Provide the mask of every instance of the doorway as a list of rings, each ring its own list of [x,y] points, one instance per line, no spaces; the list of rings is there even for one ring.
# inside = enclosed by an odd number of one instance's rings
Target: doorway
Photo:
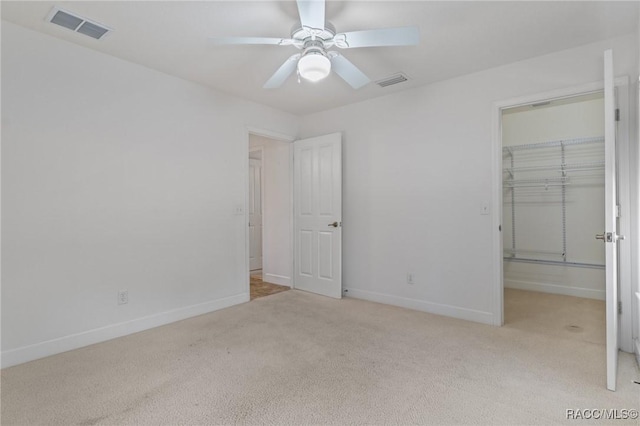
[[[502,109],[503,219],[502,223],[504,302],[504,322],[506,326],[604,345],[606,341],[605,294],[605,245],[593,238],[603,230],[605,205],[604,196],[604,98],[602,90],[582,95]]]
[[[291,165],[290,142],[254,133],[249,133],[248,184],[248,193],[247,214],[248,222],[249,286],[250,300],[257,299],[291,289],[291,259],[292,255],[291,240],[292,219],[291,210]]]
[[[631,207],[630,176],[634,161],[629,161],[630,143],[629,108],[629,78],[624,76],[613,79],[612,51],[604,52],[605,81],[557,90],[542,94],[525,96],[495,103],[493,121],[494,160],[493,165],[493,210],[499,213],[494,216],[492,222],[497,232],[493,234],[493,250],[495,270],[495,284],[492,296],[494,301],[494,325],[504,325],[504,265],[505,247],[503,237],[503,221],[508,212],[503,210],[503,188],[504,168],[509,166],[503,163],[502,124],[502,112],[507,109],[544,103],[602,92],[604,86],[605,124],[605,227],[598,232],[598,237],[605,242],[606,262],[606,354],[607,388],[615,391],[615,385],[618,350],[631,352],[633,345],[633,328],[632,321],[634,308],[632,300],[631,269],[631,240],[624,235],[631,235]]]

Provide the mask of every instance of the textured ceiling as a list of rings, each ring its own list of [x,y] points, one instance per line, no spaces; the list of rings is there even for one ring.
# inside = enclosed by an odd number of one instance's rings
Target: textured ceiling
[[[518,2],[328,1],[326,18],[334,24],[338,32],[378,28],[415,25],[420,28],[421,40],[418,46],[351,49],[340,51],[374,81],[402,71],[411,78],[407,82],[383,89],[372,83],[356,91],[334,74],[319,83],[298,82],[294,74],[280,89],[267,90],[261,87],[282,63],[298,49],[291,46],[218,46],[207,40],[213,36],[253,36],[286,37],[298,18],[295,1],[221,1],[199,2],[168,1],[72,2],[1,2],[2,19],[93,49],[234,95],[296,114],[312,113],[528,58],[585,44],[598,40],[629,34],[638,30],[638,2]],[[114,32],[97,41],[49,23],[44,20],[55,5],[110,27]]]

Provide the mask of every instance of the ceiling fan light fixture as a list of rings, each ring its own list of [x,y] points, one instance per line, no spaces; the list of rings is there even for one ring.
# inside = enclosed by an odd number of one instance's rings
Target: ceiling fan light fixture
[[[328,57],[320,52],[309,52],[300,59],[297,66],[298,72],[301,77],[312,82],[317,82],[327,77],[331,70],[331,62]]]

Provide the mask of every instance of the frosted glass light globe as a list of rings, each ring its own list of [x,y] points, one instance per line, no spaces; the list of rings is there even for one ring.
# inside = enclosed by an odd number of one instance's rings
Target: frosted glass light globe
[[[319,53],[309,53],[302,57],[297,64],[299,74],[301,77],[312,82],[316,82],[328,76],[331,69],[331,62],[327,57]]]

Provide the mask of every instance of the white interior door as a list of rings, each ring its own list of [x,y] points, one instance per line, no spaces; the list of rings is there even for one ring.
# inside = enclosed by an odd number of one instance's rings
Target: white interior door
[[[337,133],[294,142],[294,216],[295,220],[294,283],[295,288],[340,299],[342,294],[341,269],[341,239],[342,235],[341,212],[342,188],[341,157],[341,134]]]
[[[250,270],[255,270],[262,269],[262,232],[263,228],[262,223],[262,160],[250,159],[249,170],[249,204],[248,208],[249,224],[249,242]]]
[[[605,142],[605,233],[596,237],[603,240],[605,244],[606,270],[606,331],[607,388],[614,392],[616,388],[616,383],[618,356],[618,313],[617,240],[625,238],[617,235],[617,199],[616,182],[617,178],[616,165],[616,134],[614,78],[612,49],[604,52],[604,86]]]

